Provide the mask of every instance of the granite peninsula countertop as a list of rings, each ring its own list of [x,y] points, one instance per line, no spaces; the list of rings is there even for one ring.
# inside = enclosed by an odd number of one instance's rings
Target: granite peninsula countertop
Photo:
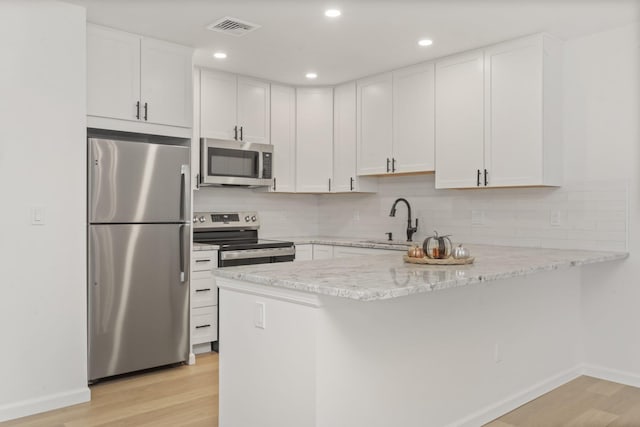
[[[221,268],[213,271],[216,276],[262,285],[289,289],[331,296],[367,301],[387,299],[490,281],[527,275],[569,267],[625,259],[629,253],[528,248],[481,245],[467,245],[475,259],[474,264],[445,266],[408,264],[402,260],[402,253],[350,257],[336,259],[305,261]]]

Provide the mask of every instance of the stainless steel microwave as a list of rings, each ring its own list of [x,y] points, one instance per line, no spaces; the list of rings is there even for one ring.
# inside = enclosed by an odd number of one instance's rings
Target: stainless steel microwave
[[[273,151],[273,145],[263,144],[201,138],[201,160],[200,183],[204,185],[223,185],[248,186],[255,187],[272,185]]]

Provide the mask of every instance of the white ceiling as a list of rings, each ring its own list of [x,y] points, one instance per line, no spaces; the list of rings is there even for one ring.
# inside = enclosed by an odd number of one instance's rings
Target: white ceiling
[[[197,64],[295,85],[330,85],[523,35],[545,31],[564,39],[599,31],[640,20],[640,0],[384,0],[67,0],[87,7],[88,21],[115,28],[195,47]],[[259,29],[240,38],[206,30],[207,25],[227,15],[261,25]],[[341,9],[342,16],[335,19],[326,18],[323,11],[330,7]],[[228,58],[222,62],[210,56],[215,49],[228,52]],[[419,47],[416,42],[421,38],[431,38],[435,43],[429,47]],[[303,77],[308,70],[318,72],[318,78],[312,82]]]

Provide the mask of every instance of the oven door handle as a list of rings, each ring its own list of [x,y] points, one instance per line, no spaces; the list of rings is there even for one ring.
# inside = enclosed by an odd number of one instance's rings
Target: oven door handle
[[[220,261],[228,260],[249,259],[268,257],[285,256],[295,255],[295,247],[283,247],[279,248],[250,249],[242,250],[220,251]]]

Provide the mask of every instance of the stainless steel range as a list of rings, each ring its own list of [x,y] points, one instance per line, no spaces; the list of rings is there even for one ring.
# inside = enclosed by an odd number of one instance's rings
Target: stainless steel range
[[[253,211],[243,212],[200,212],[194,213],[193,224],[193,239],[194,243],[217,245],[218,253],[218,268],[223,267],[293,261],[295,257],[295,247],[293,242],[259,239],[258,234],[260,223],[258,213]]]
[[[258,234],[260,224],[258,212],[252,211],[244,212],[200,212],[194,213],[193,222],[193,239],[194,243],[214,245],[210,249],[216,249],[218,254],[217,268],[234,266],[295,261],[295,247],[293,242],[259,239]],[[211,343],[212,350],[219,351],[219,340]],[[219,338],[219,317],[217,324]],[[218,297],[218,305],[223,304]]]

